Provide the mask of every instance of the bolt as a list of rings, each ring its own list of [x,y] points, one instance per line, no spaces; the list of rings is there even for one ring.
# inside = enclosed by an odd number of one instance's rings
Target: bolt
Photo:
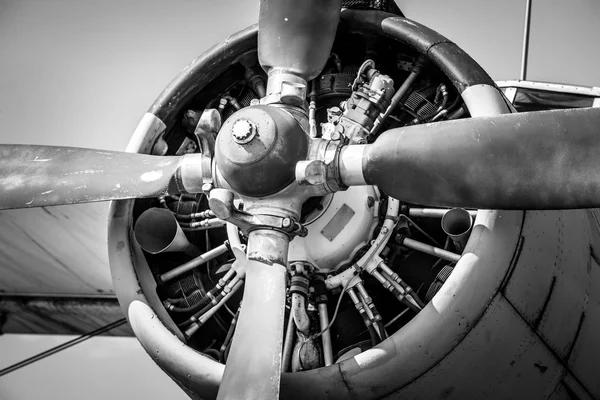
[[[373,207],[375,203],[375,199],[371,196],[368,196],[367,200],[367,204],[368,208],[372,208]]]
[[[304,168],[303,172],[305,178],[301,180],[311,185],[319,185],[325,183],[327,179],[327,166],[323,161],[319,160],[310,160],[312,161],[303,162],[302,164],[298,163]]]
[[[397,243],[402,244],[403,241],[405,237],[405,235],[399,233],[395,235],[395,238],[394,238]]]
[[[331,133],[331,140],[336,141],[341,139],[341,136],[339,132],[335,131]]]
[[[282,226],[285,228],[289,228],[291,226],[292,222],[290,218],[284,218],[282,222]]]
[[[256,126],[251,122],[245,119],[238,119],[234,124],[231,131],[234,141],[240,144],[244,144],[249,142],[253,139],[256,134]]]
[[[206,183],[202,185],[202,190],[204,193],[208,193],[209,192],[213,189],[213,185],[210,183]]]

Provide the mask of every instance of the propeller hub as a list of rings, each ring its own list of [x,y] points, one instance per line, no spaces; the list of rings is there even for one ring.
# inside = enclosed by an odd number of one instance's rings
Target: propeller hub
[[[307,159],[308,149],[308,137],[293,115],[281,107],[258,105],[239,110],[224,123],[216,141],[215,150],[215,158],[217,167],[221,175],[234,191],[239,194],[251,197],[263,197],[279,192],[295,180],[295,166],[298,161]]]

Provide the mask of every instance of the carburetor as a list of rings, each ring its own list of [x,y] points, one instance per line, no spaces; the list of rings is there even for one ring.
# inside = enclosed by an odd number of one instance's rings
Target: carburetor
[[[329,132],[332,140],[339,140],[342,136],[347,138],[350,144],[364,144],[378,117],[387,110],[394,94],[394,82],[390,77],[379,72],[376,68],[373,60],[366,60],[361,66],[352,86],[352,96],[342,104],[343,113],[339,119],[334,120],[330,118],[323,128],[323,132]]]

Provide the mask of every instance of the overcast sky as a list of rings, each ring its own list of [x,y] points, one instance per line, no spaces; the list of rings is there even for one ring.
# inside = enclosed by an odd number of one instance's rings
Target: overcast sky
[[[211,45],[257,20],[257,1],[173,0],[95,0],[48,0],[42,1],[0,0],[0,142],[66,145],[122,150],[143,113],[172,78],[190,61]],[[0,399],[146,399],[187,398],[155,366],[133,338],[98,338],[0,379]],[[482,1],[478,0],[399,0],[399,4],[408,17],[426,24],[458,43],[498,80],[518,79],[525,0]],[[600,87],[600,54],[596,42],[600,35],[600,3],[596,0],[533,0],[529,79]],[[70,339],[66,337],[0,335],[0,368]]]

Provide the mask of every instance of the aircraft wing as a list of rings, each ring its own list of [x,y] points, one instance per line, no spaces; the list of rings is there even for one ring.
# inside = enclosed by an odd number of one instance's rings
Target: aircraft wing
[[[185,13],[193,23],[172,23],[164,21],[182,21],[181,9],[170,4],[157,3],[150,7],[140,6],[143,2],[119,2],[108,5],[98,3],[92,7],[88,3],[28,2],[0,2],[0,52],[6,54],[0,66],[0,142],[86,147],[110,150],[124,150],[140,118],[173,77],[202,51],[231,34],[256,22],[258,2],[235,3],[235,12],[231,13],[231,4],[211,4],[211,12],[207,14],[205,1],[186,4]],[[86,332],[123,318],[112,287],[107,250],[108,203],[23,210],[9,210],[0,212],[0,333],[76,334]],[[126,324],[109,332],[113,335],[133,335]],[[224,24],[213,24],[207,30],[206,23],[227,20]],[[169,24],[169,29],[156,29],[157,24]]]
[[[2,333],[82,334],[124,318],[112,287],[107,252],[107,233],[108,203],[73,205],[24,210],[8,210],[0,212],[0,327]],[[107,335],[134,336],[128,324],[109,331]]]

